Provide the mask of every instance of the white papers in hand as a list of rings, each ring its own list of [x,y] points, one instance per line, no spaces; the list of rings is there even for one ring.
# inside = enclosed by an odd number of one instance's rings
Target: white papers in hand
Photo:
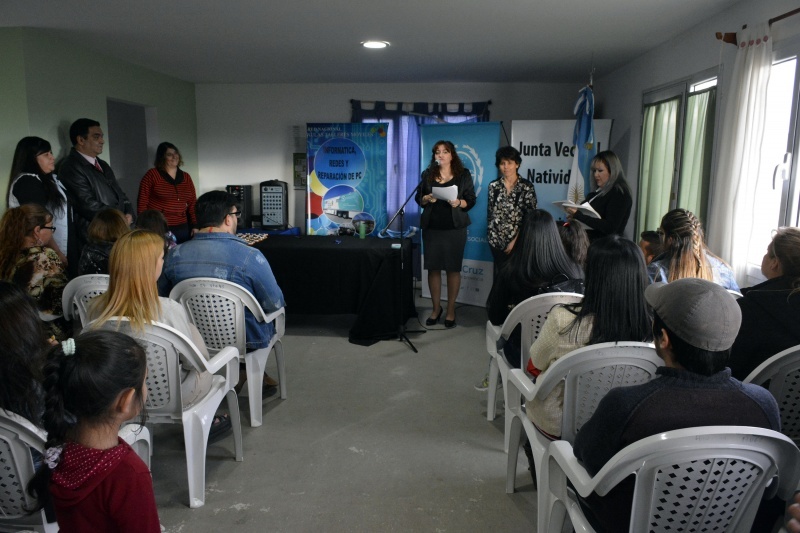
[[[432,195],[438,200],[452,201],[457,199],[458,189],[456,185],[452,185],[447,187],[432,187]]]
[[[566,211],[566,208],[573,208],[591,217],[600,219],[601,217],[591,205],[587,202],[580,204],[576,204],[570,201],[567,200],[563,201],[557,201],[553,202],[553,204],[560,207]]]

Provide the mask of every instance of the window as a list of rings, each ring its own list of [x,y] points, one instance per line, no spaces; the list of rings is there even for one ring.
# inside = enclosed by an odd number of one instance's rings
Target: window
[[[662,216],[671,209],[682,207],[692,211],[703,221],[707,209],[712,157],[716,106],[716,78],[705,72],[690,79],[646,93],[643,98],[643,119],[641,143],[640,178],[636,228],[636,234],[645,230],[654,230],[658,228]]]
[[[798,55],[800,51],[800,42],[796,41],[778,44],[774,50],[774,59],[769,78],[765,129],[762,144],[750,235],[735,236],[748,241],[746,277],[746,286],[754,285],[764,280],[760,270],[761,260],[772,237],[772,231],[781,226],[798,226],[798,209],[797,162],[794,156],[798,149],[797,127],[798,113],[798,84],[800,80],[798,65]]]

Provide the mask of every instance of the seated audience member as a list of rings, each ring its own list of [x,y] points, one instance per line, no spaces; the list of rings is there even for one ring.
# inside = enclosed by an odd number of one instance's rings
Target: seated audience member
[[[516,245],[495,279],[487,301],[488,319],[495,325],[502,325],[512,309],[523,300],[536,295],[551,292],[582,292],[583,271],[567,254],[560,240],[555,222],[547,211],[536,209],[523,216]],[[520,332],[519,327],[507,342],[504,350],[509,363],[513,366],[519,368],[520,360]]]
[[[52,506],[61,532],[118,532],[157,533],[161,531],[154,494],[152,478],[148,468],[130,446],[117,435],[125,421],[139,417],[144,424],[144,405],[146,394],[147,357],[144,348],[129,336],[114,331],[90,331],[56,345],[47,353],[43,370],[46,409],[42,420],[47,436],[45,447],[45,463],[27,485],[27,492],[36,498],[37,509]]]
[[[147,230],[163,236],[170,250],[177,245],[177,241],[175,235],[169,230],[166,219],[160,211],[153,209],[150,209],[140,212],[135,226],[139,229]]]
[[[574,452],[592,477],[618,452],[628,445],[655,434],[685,428],[718,425],[751,426],[780,431],[780,421],[777,403],[770,393],[761,387],[742,383],[732,377],[726,367],[729,354],[741,321],[741,313],[735,301],[725,289],[707,280],[685,278],[669,283],[655,283],[646,289],[645,297],[654,310],[653,333],[657,353],[665,362],[657,371],[658,377],[645,384],[612,389],[601,401],[592,417],[582,427],[575,440]],[[596,530],[609,532],[628,531],[633,484],[632,475],[602,498],[594,494],[580,501],[587,518]]]
[[[582,224],[574,222],[557,223],[561,240],[566,252],[581,268],[585,268],[588,249],[590,243],[588,235]]]
[[[63,264],[55,251],[48,246],[56,229],[52,214],[39,204],[26,204],[7,211],[0,222],[0,279],[11,281],[24,289],[36,302],[40,317],[45,321],[48,334],[54,336],[56,340],[63,340],[71,335],[71,325],[63,318],[62,303],[62,292],[68,281]]]
[[[261,251],[248,245],[236,235],[237,223],[241,213],[236,197],[224,191],[210,191],[198,198],[195,208],[198,229],[192,239],[170,250],[164,269],[164,273],[171,286],[189,278],[208,277],[223,279],[237,284],[252,292],[266,314],[276,311],[285,305],[283,294],[276,281],[269,264]],[[273,323],[259,323],[250,311],[245,310],[247,350],[252,351],[267,347],[274,333]],[[267,387],[274,387],[278,383],[265,374],[264,383]],[[246,374],[241,372],[240,387]]]
[[[95,321],[86,328],[95,329],[117,317],[127,317],[135,331],[143,331],[146,324],[161,322],[176,329],[191,339],[204,357],[208,358],[208,351],[198,330],[190,322],[185,310],[178,302],[158,295],[156,282],[162,271],[165,248],[163,237],[145,230],[134,230],[119,238],[112,249],[109,262],[109,286],[107,291],[93,299],[89,306],[89,319]],[[181,394],[185,406],[204,396],[210,389],[213,377],[206,371],[197,371],[189,365],[184,365],[181,377]],[[212,427],[208,442],[216,440],[232,427],[226,415],[217,417]]]
[[[793,346],[800,345],[800,229],[785,227],[777,230],[762,260],[761,272],[768,280],[754,287],[742,289],[743,297],[736,300],[742,312],[742,324],[731,351],[730,366],[732,375],[738,379],[744,379],[759,365],[773,355]]]
[[[671,282],[678,279],[692,277],[712,281],[727,289],[740,291],[729,266],[709,251],[706,246],[701,222],[690,211],[679,208],[667,213],[662,219],[659,234],[661,238],[661,252],[646,268],[652,282]]]
[[[94,274],[108,274],[108,262],[111,249],[118,238],[130,231],[128,223],[123,213],[116,209],[104,209],[97,213],[88,228],[88,242],[82,251],[79,263],[79,275]]]
[[[44,410],[43,393],[41,389],[41,373],[42,355],[49,345],[44,329],[34,302],[23,289],[7,281],[0,281],[0,342],[3,348],[0,357],[0,408],[10,411],[25,418],[37,426],[41,426],[41,417]]]
[[[584,298],[581,303],[553,307],[537,339],[530,349],[530,358],[528,370],[536,376],[547,371],[552,364],[569,352],[587,345],[619,341],[648,341],[651,337],[650,318],[644,296],[644,292],[648,282],[642,255],[635,243],[617,235],[612,235],[593,241],[588,250]],[[559,383],[544,400],[533,400],[526,403],[527,416],[540,431],[553,438],[559,438],[561,431],[564,385]]]
[[[649,265],[653,260],[656,257],[661,254],[661,239],[659,233],[656,231],[644,231],[640,233],[641,238],[639,245],[644,255],[646,264]]]

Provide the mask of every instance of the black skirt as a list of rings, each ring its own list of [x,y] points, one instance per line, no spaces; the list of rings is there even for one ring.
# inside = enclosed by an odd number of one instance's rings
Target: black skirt
[[[427,229],[422,231],[424,259],[424,269],[431,271],[444,270],[448,272],[461,272],[467,233],[467,228],[445,230]]]

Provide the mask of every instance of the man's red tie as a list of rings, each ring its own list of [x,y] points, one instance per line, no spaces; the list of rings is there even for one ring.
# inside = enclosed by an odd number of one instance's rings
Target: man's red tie
[[[102,173],[103,172],[102,168],[99,164],[99,163],[95,158],[95,162],[94,165],[97,170]]]

